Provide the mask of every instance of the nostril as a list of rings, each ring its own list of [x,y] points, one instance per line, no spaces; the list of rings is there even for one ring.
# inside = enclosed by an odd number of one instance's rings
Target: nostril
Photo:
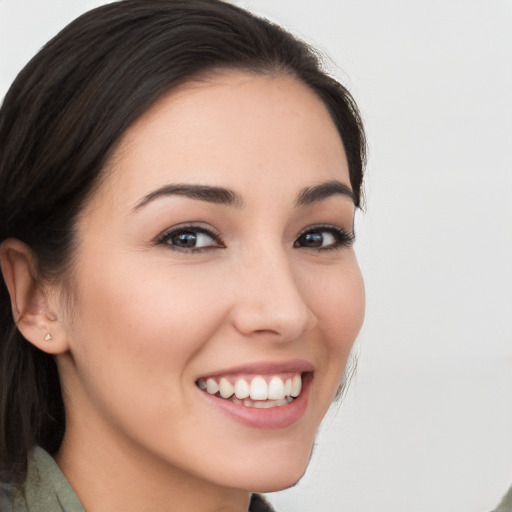
[[[276,300],[274,304],[270,302],[261,305],[255,304],[240,304],[233,310],[233,324],[236,330],[245,336],[253,337],[258,340],[265,340],[285,342],[299,338],[303,333],[314,328],[317,322],[316,317],[310,309],[303,303],[287,305],[283,302]]]

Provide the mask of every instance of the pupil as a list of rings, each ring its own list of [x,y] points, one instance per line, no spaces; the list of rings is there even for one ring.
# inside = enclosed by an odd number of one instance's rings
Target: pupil
[[[196,246],[197,238],[195,234],[191,232],[187,232],[185,233],[181,233],[173,237],[173,243],[176,245],[187,248],[192,248]]]
[[[304,245],[305,245],[309,247],[316,247],[321,246],[323,241],[323,237],[322,234],[318,233],[308,233],[304,235]]]

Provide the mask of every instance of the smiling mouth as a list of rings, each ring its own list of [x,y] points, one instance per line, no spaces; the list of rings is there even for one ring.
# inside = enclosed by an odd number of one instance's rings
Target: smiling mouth
[[[258,408],[267,408],[280,407],[290,403],[302,393],[302,373],[296,373],[283,375],[273,375],[231,378],[226,376],[218,377],[201,378],[196,381],[196,385],[203,391],[209,394],[245,407]]]

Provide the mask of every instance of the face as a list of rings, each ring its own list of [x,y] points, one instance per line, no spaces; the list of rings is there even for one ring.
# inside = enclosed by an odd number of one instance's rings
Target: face
[[[349,352],[360,329],[364,311],[363,284],[352,246],[354,208],[343,145],[324,105],[311,91],[294,78],[227,73],[183,86],[158,101],[125,135],[105,170],[105,179],[82,212],[77,227],[76,265],[72,274],[74,315],[61,314],[70,350],[58,358],[64,388],[68,419],[66,437],[105,448],[111,458],[119,447],[161,468],[218,485],[268,492],[290,486],[298,480],[306,468],[317,429],[337,390]]]

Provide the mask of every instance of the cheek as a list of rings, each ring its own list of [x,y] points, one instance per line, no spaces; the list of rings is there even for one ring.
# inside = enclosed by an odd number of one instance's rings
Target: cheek
[[[216,292],[222,284],[218,273],[202,271],[199,267],[184,269],[166,264],[165,259],[142,264],[130,258],[117,258],[114,265],[90,261],[88,266],[80,269],[79,281],[82,285],[78,294],[79,311],[77,317],[78,324],[73,331],[83,339],[74,347],[79,353],[85,351],[84,357],[101,359],[101,365],[106,366],[123,359],[125,364],[144,369],[144,363],[154,368],[173,366],[175,371],[205,343],[223,317],[223,305]]]
[[[153,429],[154,447],[164,445],[171,432],[188,431],[182,424],[194,414],[191,394],[196,388],[191,388],[193,365],[189,364],[211,339],[225,316],[226,304],[215,291],[222,286],[219,273],[206,273],[197,268],[179,269],[160,262],[149,265],[137,265],[117,259],[117,265],[100,264],[84,266],[78,278],[82,285],[78,293],[76,322],[71,330],[74,365],[68,373],[73,400],[69,407],[79,408],[78,415],[88,414],[90,418],[98,413],[119,431],[127,431],[133,438],[142,439],[149,427]]]
[[[302,275],[310,276],[301,282],[303,295],[317,320],[317,335],[313,338],[310,346],[319,363],[317,369],[314,382],[314,389],[315,399],[312,406],[315,410],[315,416],[319,422],[324,416],[342,385],[344,373],[349,355],[363,323],[365,308],[365,296],[363,280],[355,257],[351,255],[342,262],[316,269],[316,273],[306,271]]]
[[[320,280],[321,286],[317,287],[314,296],[315,312],[321,331],[323,350],[322,357],[324,370],[322,384],[322,394],[326,400],[322,404],[321,414],[322,418],[336,394],[340,394],[343,384],[343,378],[350,352],[359,333],[364,319],[365,307],[365,298],[364,283],[355,258],[348,265],[344,266],[336,276],[331,273]]]
[[[348,353],[352,346],[361,328],[364,319],[365,307],[365,294],[363,280],[355,257],[341,265],[337,272],[333,272],[328,268],[325,273],[317,274],[317,278],[309,293],[309,301],[322,331],[325,343],[331,352]]]

